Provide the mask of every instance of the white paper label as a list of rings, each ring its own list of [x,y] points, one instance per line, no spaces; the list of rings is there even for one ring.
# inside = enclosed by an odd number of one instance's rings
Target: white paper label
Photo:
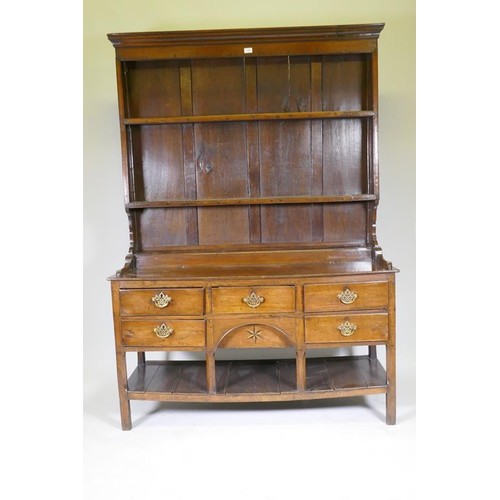
[[[250,54],[253,53],[253,48],[251,47],[245,47],[244,49],[244,53],[246,54]]]

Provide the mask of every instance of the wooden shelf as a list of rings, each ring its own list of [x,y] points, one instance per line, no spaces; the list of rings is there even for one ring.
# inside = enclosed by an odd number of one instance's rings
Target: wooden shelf
[[[221,206],[258,205],[298,204],[314,204],[359,202],[374,201],[378,198],[373,194],[358,194],[354,195],[316,196],[298,196],[276,197],[242,198],[208,199],[189,200],[185,199],[181,200],[143,201],[130,202],[125,205],[127,209],[165,208],[172,207],[198,207]]]
[[[217,383],[216,394],[208,394],[206,387],[206,374],[205,361],[149,361],[137,367],[128,380],[128,397],[132,399],[173,401],[177,400],[181,401],[245,402],[256,401],[317,399],[380,393],[385,393],[387,388],[385,370],[377,359],[370,359],[367,355],[347,357],[313,358],[307,359],[306,378],[306,391],[298,391],[296,387],[296,368],[295,359],[243,361],[216,361],[216,377]]]
[[[194,123],[219,122],[251,121],[296,120],[325,119],[357,118],[374,117],[376,112],[369,110],[352,111],[326,111],[304,112],[255,113],[237,114],[203,115],[160,117],[134,118],[124,118],[124,125],[148,125],[171,124]]]

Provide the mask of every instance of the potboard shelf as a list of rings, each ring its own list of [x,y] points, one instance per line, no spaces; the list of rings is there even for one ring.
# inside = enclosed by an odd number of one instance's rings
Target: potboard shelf
[[[295,360],[216,361],[216,392],[212,394],[207,393],[205,361],[175,361],[171,362],[149,361],[137,367],[130,377],[128,383],[128,394],[131,399],[180,400],[221,402],[240,402],[277,400],[296,400],[330,398],[336,394],[344,396],[349,392],[356,395],[386,392],[386,373],[380,362],[367,356],[350,357],[312,358],[307,360],[306,375],[306,391],[297,391]]]

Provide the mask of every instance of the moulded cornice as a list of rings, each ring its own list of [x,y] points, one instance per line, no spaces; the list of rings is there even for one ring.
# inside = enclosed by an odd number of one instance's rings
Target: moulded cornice
[[[384,27],[384,23],[375,23],[373,24],[337,25],[292,27],[282,28],[225,29],[213,30],[177,31],[115,33],[107,34],[108,38],[115,47],[138,47],[199,44],[201,41],[205,44],[213,44],[255,42],[296,42],[302,39],[323,41],[331,39],[357,39],[378,38]]]

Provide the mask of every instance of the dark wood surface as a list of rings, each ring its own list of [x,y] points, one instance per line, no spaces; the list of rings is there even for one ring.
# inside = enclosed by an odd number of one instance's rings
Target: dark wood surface
[[[334,262],[330,264],[316,263],[292,264],[282,264],[257,266],[252,264],[230,267],[208,266],[176,267],[162,267],[160,271],[154,266],[129,271],[122,276],[110,277],[110,279],[137,280],[163,280],[167,279],[174,280],[232,279],[236,280],[244,278],[249,279],[255,277],[276,279],[287,279],[313,277],[321,278],[336,275],[350,276],[369,272],[378,273],[387,273],[388,269],[377,269],[371,261],[359,261],[357,262]],[[391,272],[398,272],[394,268]]]
[[[139,118],[124,118],[124,125],[149,125],[172,124],[199,123],[216,122],[232,122],[239,121],[243,122],[262,121],[307,120],[317,120],[331,118],[353,118],[374,117],[376,112],[369,110],[348,110],[344,111],[309,111],[257,113],[234,113],[207,115],[160,116],[156,116]]]
[[[377,40],[384,24],[353,25],[111,34],[107,36],[115,47],[125,208],[129,222],[130,247],[123,267],[111,278],[119,394],[123,430],[131,427],[130,400],[242,402],[312,399],[386,393],[388,424],[395,423],[395,268],[384,258],[375,233],[379,195],[378,152],[378,65]],[[295,360],[218,361],[217,352],[226,349],[293,348]],[[146,351],[201,351],[205,361],[163,362],[147,361]],[[366,345],[370,355],[350,358],[314,358],[316,348]],[[138,365],[127,383],[126,352],[137,351]],[[377,361],[376,344],[386,347],[387,371]],[[352,335],[342,335],[339,326],[348,321],[357,327]],[[167,294],[172,300],[162,308],[153,299],[158,294]],[[346,305],[338,296],[349,291],[357,296]],[[249,300],[253,295],[262,299],[258,304]]]
[[[177,60],[136,60],[122,63],[120,79],[125,84],[122,126],[126,128],[128,164],[132,166],[128,209],[140,210],[131,220],[136,251],[152,252],[164,248],[187,245],[261,244],[322,242],[340,245],[367,244],[370,233],[369,227],[377,199],[377,181],[368,173],[374,166],[370,158],[376,137],[371,133],[376,114],[372,92],[370,48],[367,53],[246,57],[200,58]],[[259,204],[259,212],[250,207]]]
[[[378,36],[384,27],[383,23],[337,26],[324,26],[214,30],[161,32],[127,33],[108,34],[108,38],[114,45],[118,59],[122,61],[130,60],[135,61],[193,58],[198,59],[216,57],[242,56],[245,47],[252,47],[251,57],[274,54],[275,55],[336,53],[343,55],[347,53],[369,53],[376,49]]]

